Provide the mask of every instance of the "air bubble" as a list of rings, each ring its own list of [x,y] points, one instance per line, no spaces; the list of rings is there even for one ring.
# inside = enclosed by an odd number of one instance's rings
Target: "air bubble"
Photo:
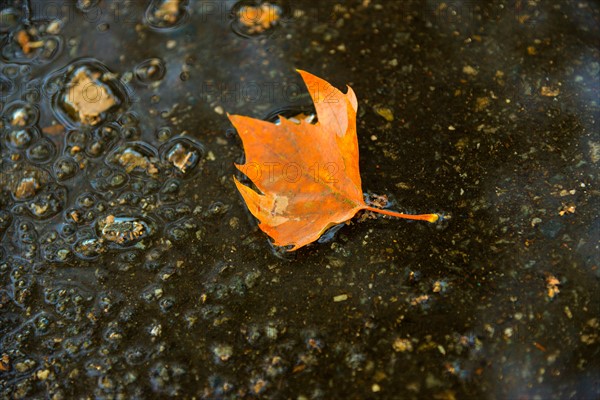
[[[124,168],[127,173],[136,172],[138,173],[145,172],[150,175],[157,175],[159,171],[156,166],[158,160],[154,148],[147,144],[142,142],[134,142],[130,144],[121,146],[114,151],[107,157],[107,161],[112,164]]]
[[[126,87],[116,77],[105,65],[94,59],[83,59],[74,62],[52,73],[46,81],[44,87],[45,92],[53,95],[53,113],[67,126],[89,125],[93,126],[98,125],[105,121],[113,119],[119,111],[128,107],[130,102]]]
[[[37,128],[33,127],[26,129],[10,130],[6,136],[6,141],[9,146],[16,150],[25,150],[41,136]]]
[[[166,68],[164,63],[161,59],[157,58],[150,58],[143,61],[136,66],[134,70],[134,73],[138,81],[145,84],[150,84],[162,80],[166,72]]]
[[[274,29],[280,24],[285,15],[283,5],[266,2],[246,1],[239,1],[232,7],[231,16],[231,28],[234,33],[243,38],[251,38],[257,36],[264,36],[272,33]]]
[[[49,62],[56,58],[62,50],[63,44],[62,38],[57,35],[52,35],[48,32],[45,32],[45,22],[36,20],[25,25],[14,26],[7,35],[4,35],[4,39],[0,46],[1,58],[10,62],[15,62],[27,64],[33,63],[38,64],[44,64]]]
[[[1,10],[0,13],[0,33],[7,33],[12,30],[18,25],[21,18],[19,11],[13,8],[8,7]]]
[[[172,130],[168,127],[162,127],[157,130],[156,135],[158,141],[160,142],[164,142],[170,139],[172,135]]]
[[[0,75],[0,99],[5,99],[14,92],[15,86],[13,82],[7,77],[3,75]]]
[[[97,6],[100,0],[77,0],[77,8],[81,11],[85,13],[90,11]]]
[[[119,133],[119,127],[115,124],[107,124],[100,127],[93,132],[91,141],[85,145],[86,154],[92,157],[98,157],[103,155],[111,149],[118,139]]]
[[[76,255],[80,258],[87,260],[92,260],[98,258],[103,251],[102,245],[97,239],[93,238],[87,238],[85,239],[81,239],[73,246],[73,250]]]
[[[161,158],[163,161],[172,165],[177,174],[188,176],[196,169],[204,155],[204,150],[201,144],[190,139],[180,137],[170,141],[161,147]]]
[[[188,0],[152,0],[146,10],[144,17],[144,23],[148,25],[149,27],[159,31],[171,30],[180,27],[189,18]]]
[[[49,140],[45,138],[42,138],[29,148],[27,152],[27,156],[30,161],[37,163],[46,163],[52,161],[56,153],[56,149],[53,143]]]
[[[75,176],[79,170],[79,167],[75,161],[71,158],[66,157],[62,157],[54,162],[53,171],[54,169],[54,174],[59,181],[64,181],[71,178]]]
[[[37,123],[39,116],[39,112],[38,108],[28,103],[21,101],[15,101],[6,107],[3,114],[3,118],[6,122],[8,126],[14,129],[21,129],[28,128]]]
[[[133,246],[140,241],[153,235],[156,229],[153,222],[149,219],[138,216],[132,216],[122,215],[118,216],[108,215],[103,218],[99,218],[96,223],[96,229],[98,236],[119,248],[125,248]]]

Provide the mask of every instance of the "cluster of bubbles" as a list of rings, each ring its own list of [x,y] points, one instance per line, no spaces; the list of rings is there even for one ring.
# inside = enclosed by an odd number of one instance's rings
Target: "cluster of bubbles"
[[[139,302],[168,313],[175,306],[175,297],[163,295],[163,286],[177,271],[177,263],[167,256],[172,246],[195,237],[203,227],[191,203],[181,198],[185,182],[198,174],[204,162],[204,147],[195,138],[178,136],[165,127],[158,129],[159,147],[143,141],[138,115],[130,110],[130,90],[100,61],[87,58],[77,60],[47,75],[43,82],[37,81],[38,91],[28,90],[27,82],[31,82],[31,68],[27,65],[7,64],[0,69],[0,83],[3,89],[0,113],[0,309],[4,310],[2,324],[11,330],[0,329],[0,345],[10,359],[10,381],[16,397],[27,397],[33,389],[29,377],[33,373],[45,378],[52,369],[41,355],[53,353],[52,363],[68,363],[75,358],[89,358],[82,373],[99,378],[98,391],[114,390],[116,372],[113,365],[133,365],[160,357],[157,322],[148,323],[149,343],[113,353],[115,357],[94,357],[98,352],[106,354],[120,348],[122,340],[137,330],[139,307],[124,307],[123,300],[130,297],[115,289],[99,290],[98,283],[109,279],[110,273],[140,270],[155,276],[158,282],[139,292]],[[139,63],[134,73],[141,83],[150,84],[163,78],[165,64],[156,58]],[[54,342],[49,338],[55,328],[66,329],[67,320],[71,322],[62,342]],[[119,382],[132,382],[131,372],[124,372]],[[100,327],[103,335],[100,342],[90,340]],[[60,123],[46,127],[47,113]],[[87,268],[95,262],[103,262],[105,268]],[[161,387],[160,373],[152,382]],[[25,314],[27,308],[35,312]]]
[[[0,183],[0,236],[5,253],[17,255],[28,267],[13,266],[10,270],[21,271],[16,275],[29,277],[27,281],[15,279],[6,283],[4,297],[12,299],[15,303],[25,305],[30,283],[34,281],[31,266],[38,262],[61,263],[75,260],[90,261],[110,252],[152,248],[157,232],[164,228],[163,238],[179,242],[198,230],[199,223],[192,214],[192,207],[181,200],[181,190],[185,180],[195,175],[203,165],[204,147],[195,139],[169,134],[158,148],[142,141],[138,116],[129,110],[128,88],[101,62],[91,59],[80,59],[48,75],[43,85],[44,93],[50,96],[52,114],[61,124],[40,128],[41,96],[17,95],[21,91],[4,92],[8,101],[2,111],[0,131],[1,178]],[[11,77],[0,81],[20,86],[29,79],[30,69],[10,63],[1,70],[3,76]],[[139,71],[146,70],[145,77],[160,77],[165,66],[153,59],[140,65]],[[108,98],[86,103],[85,90]],[[76,307],[82,300],[71,299],[59,307]],[[148,68],[158,68],[153,72],[147,72]]]
[[[59,56],[63,48],[63,39],[59,33],[62,26],[61,21],[57,19],[37,18],[32,18],[28,1],[12,1],[0,10],[0,57],[3,61],[24,64],[47,64]]]
[[[157,393],[176,395],[190,378],[188,367],[168,360],[164,355],[170,320],[195,329],[195,321],[208,326],[217,318],[227,321],[227,297],[243,295],[252,284],[238,275],[207,283],[202,290],[215,301],[188,306],[187,312],[173,316],[172,309],[182,300],[169,285],[182,266],[173,256],[172,246],[206,236],[206,220],[225,213],[227,207],[217,202],[200,212],[190,200],[183,198],[185,185],[202,171],[205,155],[203,144],[193,137],[178,135],[166,126],[157,128],[158,146],[144,141],[143,123],[132,109],[132,93],[129,84],[96,58],[80,58],[54,70],[48,64],[58,59],[63,49],[62,21],[33,19],[27,1],[15,1],[0,10],[0,169],[0,310],[0,357],[10,357],[10,369],[0,383],[9,382],[14,399],[34,396],[35,386],[55,374],[66,374],[73,383],[82,375],[96,379],[95,397],[121,391],[142,398],[147,392],[133,365],[149,364],[147,379]],[[149,28],[160,32],[179,28],[190,17],[190,1],[152,0],[147,6],[143,21]],[[281,18],[280,9],[242,3],[234,8],[237,18],[234,29],[247,36],[261,35]],[[159,84],[166,74],[165,61],[154,57],[139,62],[131,74],[142,89]],[[276,340],[286,331],[282,323],[248,325],[242,332],[249,345]],[[249,392],[262,393],[267,379],[275,380],[289,365],[269,359],[264,376],[255,376],[248,383]],[[132,289],[112,283],[116,273],[132,273],[140,271],[154,277]],[[231,357],[232,346],[215,343],[208,345],[213,363],[225,365]],[[233,393],[226,377],[214,376],[206,390],[213,393]],[[75,5],[81,13],[88,13],[101,4],[98,0],[78,0]],[[55,383],[44,388],[49,397],[68,398],[70,394]],[[73,365],[73,360],[86,360],[80,370],[60,371],[62,365]],[[144,313],[149,308],[161,315],[149,319]],[[50,70],[41,80],[35,72]],[[257,24],[247,17],[256,17]]]

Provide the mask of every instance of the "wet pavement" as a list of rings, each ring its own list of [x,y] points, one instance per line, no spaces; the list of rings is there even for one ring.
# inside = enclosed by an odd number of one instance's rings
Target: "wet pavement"
[[[85,0],[62,2],[3,0],[0,12],[0,398],[117,398],[416,399],[592,399],[600,397],[599,180],[600,4],[592,1],[349,1],[343,2],[125,1]],[[295,68],[307,70],[342,88],[349,83],[359,97],[358,132],[363,189],[371,195],[386,195],[397,212],[440,212],[453,218],[437,225],[384,218],[360,218],[293,254],[273,248],[245,207],[233,183],[234,163],[243,161],[243,148],[225,113],[264,117],[310,110],[310,99]]]

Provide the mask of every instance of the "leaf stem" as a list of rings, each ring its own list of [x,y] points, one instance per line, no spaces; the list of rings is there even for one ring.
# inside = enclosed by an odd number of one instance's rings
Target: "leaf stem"
[[[419,220],[426,221],[432,223],[436,222],[439,218],[439,214],[418,214],[420,215],[405,214],[397,212],[367,206],[365,209],[377,213],[395,217],[400,218],[414,220]]]

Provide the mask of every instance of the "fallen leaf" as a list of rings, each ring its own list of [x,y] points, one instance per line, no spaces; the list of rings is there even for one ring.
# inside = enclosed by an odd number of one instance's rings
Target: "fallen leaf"
[[[280,116],[278,124],[238,115],[227,115],[242,139],[246,157],[246,164],[236,165],[254,184],[261,194],[241,183],[234,177],[235,183],[250,211],[260,222],[259,227],[272,238],[276,246],[293,246],[288,250],[293,251],[318,239],[329,227],[348,221],[361,209],[396,217],[434,222],[440,217],[436,214],[408,215],[372,207],[365,203],[361,184],[356,126],[357,99],[351,87],[345,95],[325,81],[307,72],[298,70],[306,84],[315,106],[318,121],[314,124],[304,119],[290,120]]]

